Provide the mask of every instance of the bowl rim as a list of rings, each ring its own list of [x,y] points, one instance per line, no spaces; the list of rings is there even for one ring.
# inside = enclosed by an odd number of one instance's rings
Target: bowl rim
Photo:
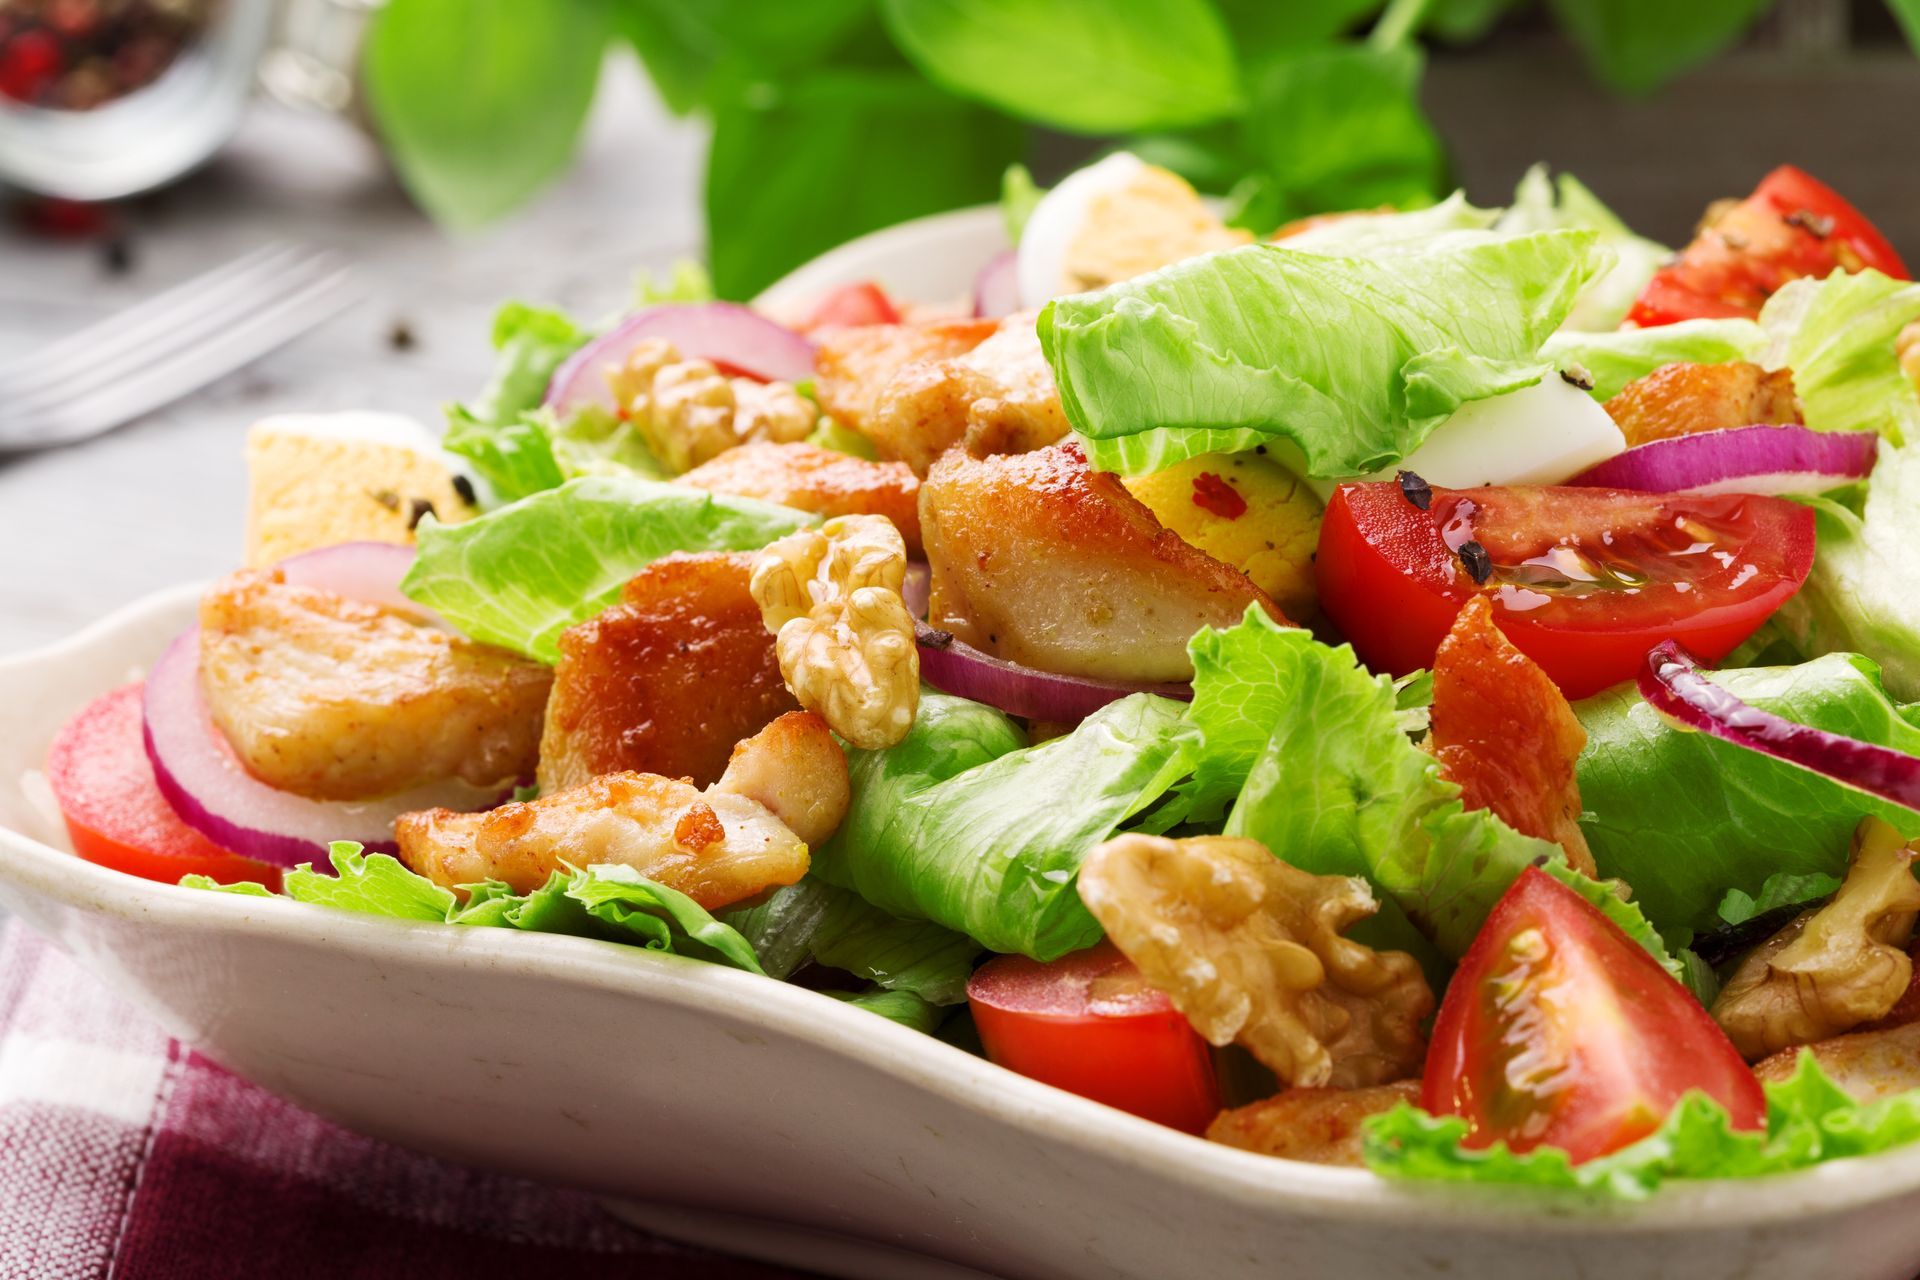
[[[1296,1211],[1348,1223],[1374,1222],[1519,1233],[1589,1233],[1599,1224],[1640,1233],[1686,1232],[1710,1221],[1716,1229],[1858,1209],[1920,1190],[1920,1145],[1767,1177],[1671,1182],[1644,1200],[1627,1202],[1584,1191],[1513,1186],[1397,1182],[1360,1169],[1330,1167],[1250,1153],[1172,1130],[1002,1069],[949,1044],[804,988],[723,966],[609,942],[362,916],[316,905],[224,894],[149,881],[94,864],[0,823],[0,882],[86,913],[139,921],[149,927],[350,950],[363,962],[442,969],[514,970],[521,975],[615,998],[638,996],[736,1019],[840,1057],[856,1058],[968,1111],[1036,1133],[1075,1153],[1131,1167],[1257,1211],[1278,1199]],[[204,584],[184,584],[128,604],[62,641],[0,660],[0,687],[74,665],[100,668],[129,631],[161,636],[171,616],[185,625]],[[101,693],[127,678],[123,659],[98,675]]]

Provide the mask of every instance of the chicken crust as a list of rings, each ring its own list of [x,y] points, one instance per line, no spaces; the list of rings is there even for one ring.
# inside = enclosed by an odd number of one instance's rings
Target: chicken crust
[[[1665,438],[1755,424],[1799,424],[1803,413],[1789,369],[1769,372],[1752,363],[1701,364],[1678,362],[1665,365],[1627,385],[1603,405],[1631,446]]]
[[[539,783],[546,792],[576,786],[596,776],[626,770],[688,778],[702,786],[719,779],[737,743],[799,705],[783,683],[774,642],[750,593],[751,553],[676,554],[652,563],[625,586],[622,602],[561,634],[552,696],[539,749]]]
[[[845,754],[824,720],[813,712],[799,711],[784,714],[733,749],[727,768],[713,790],[741,795],[760,803],[809,846],[816,846],[831,837],[851,805],[850,780]]]
[[[976,459],[957,449],[937,462],[920,492],[920,515],[931,576],[930,622],[985,652],[1047,671],[1092,677],[1149,681],[1189,680],[1193,672],[1186,645],[1203,626],[1230,627],[1255,603],[1283,623],[1281,611],[1243,573],[1201,552],[1170,531],[1112,475],[1091,470],[1078,444],[1066,443],[1023,454]]]
[[[1831,1080],[1854,1100],[1864,1104],[1920,1088],[1920,1021],[1889,1028],[1854,1032],[1778,1052],[1756,1064],[1753,1072],[1762,1083],[1783,1082],[1795,1073],[1800,1053],[1811,1053]]]
[[[869,436],[876,407],[888,383],[905,367],[921,360],[950,358],[967,352],[991,336],[998,327],[998,321],[965,319],[918,323],[861,326],[821,332],[817,337],[815,364],[815,395],[822,410],[845,426]]]
[[[959,444],[976,457],[1031,451],[1060,441],[1071,430],[1037,335],[1035,312],[1007,316],[993,336],[961,355],[921,360],[899,370],[880,393],[865,432],[882,452],[905,461],[923,477],[943,453]]]
[[[871,461],[807,443],[762,443],[741,445],[676,478],[676,482],[705,490],[768,501],[829,517],[866,514],[887,517],[903,535],[912,559],[922,555],[917,501],[920,480],[905,463]]]
[[[1488,809],[1517,832],[1562,845],[1571,866],[1587,876],[1596,876],[1596,864],[1577,822],[1582,809],[1575,768],[1588,736],[1561,691],[1539,665],[1522,653],[1496,626],[1488,597],[1476,595],[1463,607],[1435,657],[1429,750],[1438,759],[1443,776],[1460,786],[1466,809]]]
[[[533,772],[551,676],[547,667],[497,648],[476,643],[397,610],[286,582],[281,570],[239,571],[210,588],[200,603],[200,672],[211,716],[249,772],[268,785],[320,800],[355,800],[387,795],[455,776],[477,786],[504,785]]]
[[[1363,1121],[1405,1103],[1418,1105],[1421,1087],[1417,1079],[1363,1088],[1295,1087],[1264,1100],[1220,1113],[1204,1134],[1208,1140],[1254,1153],[1320,1164],[1359,1167],[1363,1166]]]

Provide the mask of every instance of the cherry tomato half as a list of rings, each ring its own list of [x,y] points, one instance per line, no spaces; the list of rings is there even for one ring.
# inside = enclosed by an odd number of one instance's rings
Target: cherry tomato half
[[[870,281],[838,287],[824,296],[817,304],[802,328],[808,330],[831,327],[848,327],[899,323],[903,317],[880,287]]]
[[[1451,981],[1436,1020],[1422,1084],[1421,1106],[1433,1114],[1460,1115],[1471,1123],[1465,1146],[1483,1147],[1502,1140],[1518,1152],[1544,1144],[1563,1148],[1576,1163],[1618,1150],[1654,1131],[1686,1092],[1698,1090],[1726,1108],[1734,1128],[1763,1129],[1767,1105],[1759,1082],[1713,1018],[1652,956],[1579,895],[1537,868],[1528,868],[1495,906]]]
[[[1399,675],[1428,666],[1466,599],[1477,591],[1491,595],[1496,623],[1516,646],[1541,666],[1571,700],[1590,695],[1636,675],[1646,652],[1662,640],[1675,638],[1705,663],[1717,662],[1756,630],[1806,580],[1816,551],[1812,510],[1784,499],[1735,494],[1663,495],[1588,488],[1516,486],[1434,491],[1428,510],[1413,505],[1396,482],[1343,484],[1326,508],[1315,563],[1321,605],[1371,670]],[[1467,566],[1482,555],[1483,583]]]
[[[73,717],[54,740],[48,756],[48,778],[76,852],[86,860],[137,876],[173,884],[186,874],[201,873],[221,882],[256,881],[276,889],[280,883],[279,868],[240,856],[212,842],[180,818],[157,787],[144,744],[142,721],[142,685],[134,682],[98,698]]]
[[[999,956],[976,971],[967,986],[971,1011],[986,1054],[995,1063],[1048,1084],[1189,1133],[1201,1133],[1222,1109],[1209,1048],[1163,993],[1147,985],[1132,964],[1108,942],[1098,946],[1045,964],[1020,956]]]
[[[1910,278],[1904,262],[1880,232],[1844,198],[1796,167],[1782,166],[1766,176],[1751,195],[1705,225],[1674,261],[1655,275],[1627,318],[1632,325],[1653,326],[1691,318],[1756,316],[1767,298],[1792,279],[1808,276],[1823,277],[1837,268],[1852,271],[1874,269],[1898,279]]]

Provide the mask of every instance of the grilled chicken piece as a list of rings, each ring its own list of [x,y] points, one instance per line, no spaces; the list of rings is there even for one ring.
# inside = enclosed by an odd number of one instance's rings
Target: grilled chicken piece
[[[707,553],[669,556],[650,565],[626,585],[621,603],[561,634],[553,691],[540,744],[538,779],[544,791],[559,791],[603,774],[629,770],[690,779],[697,786],[718,780],[736,743],[799,705],[784,684],[770,633],[749,590],[751,554]]]
[[[1666,365],[1629,384],[1603,405],[1631,446],[1665,438],[1754,424],[1796,424],[1802,422],[1802,412],[1789,369],[1767,372],[1755,364],[1740,362],[1710,365],[1681,362]]]
[[[1834,1083],[1859,1103],[1868,1103],[1920,1087],[1920,1021],[1890,1028],[1854,1032],[1779,1052],[1757,1063],[1753,1072],[1763,1083],[1783,1081],[1794,1075],[1800,1053],[1811,1052]]]
[[[828,517],[857,514],[878,514],[890,520],[902,534],[912,559],[922,555],[917,500],[920,481],[910,468],[899,462],[874,462],[810,444],[762,442],[739,446],[676,478],[676,482],[709,491],[765,500]]]
[[[704,793],[686,782],[633,771],[615,772],[527,803],[512,803],[478,815],[439,809],[402,815],[396,825],[401,860],[413,870],[450,889],[496,878],[523,894],[540,886],[563,865],[621,864],[688,896],[710,911],[799,880],[809,866],[809,841],[782,820],[782,813],[796,820],[817,840],[830,835],[845,815],[850,795],[845,757],[819,718],[800,712],[780,720],[737,748],[734,768]]]
[[[1313,1163],[1362,1167],[1363,1121],[1391,1110],[1403,1102],[1418,1105],[1421,1085],[1416,1079],[1383,1085],[1349,1090],[1319,1087],[1292,1087],[1268,1099],[1221,1113],[1205,1132],[1208,1140],[1256,1153]]]
[[[967,352],[991,336],[999,325],[994,320],[954,320],[931,323],[863,326],[824,332],[818,336],[815,363],[815,393],[822,410],[847,427],[866,435],[883,390],[899,371],[918,361],[944,359]]]
[[[1541,668],[1498,631],[1487,596],[1474,596],[1463,608],[1435,657],[1429,750],[1439,759],[1442,775],[1460,786],[1466,809],[1488,809],[1518,832],[1562,845],[1572,867],[1590,877],[1596,874],[1595,862],[1577,822],[1582,807],[1574,768],[1588,736],[1561,691]]]
[[[931,624],[990,654],[1056,673],[1156,682],[1192,678],[1186,643],[1203,626],[1231,627],[1255,603],[1284,622],[1279,610],[1245,575],[1195,549],[1166,528],[1111,475],[1092,471],[1078,445],[1069,442],[1029,453],[977,459],[955,450],[937,462],[921,489],[920,511],[931,576]]]
[[[902,459],[923,477],[946,450],[961,442],[973,456],[1026,452],[1058,442],[1071,430],[1035,329],[1036,314],[1030,311],[1008,317],[993,336],[962,355],[923,360],[899,370],[880,395],[865,432],[884,454]]]
[[[318,800],[370,799],[453,777],[481,786],[509,783],[532,772],[552,673],[545,666],[452,634],[410,614],[287,582],[279,570],[243,570],[214,585],[200,603],[200,676],[212,717],[248,771],[269,785]]]

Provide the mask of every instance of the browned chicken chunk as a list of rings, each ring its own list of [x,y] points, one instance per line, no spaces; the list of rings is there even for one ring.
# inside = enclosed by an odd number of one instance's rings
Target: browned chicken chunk
[[[865,432],[884,454],[904,460],[923,476],[943,453],[960,443],[976,457],[1002,453],[1021,453],[1051,445],[1071,430],[1035,330],[1035,312],[1008,316],[994,336],[962,355],[922,360],[899,371],[882,391]]]
[[[734,769],[704,792],[686,782],[633,771],[613,773],[561,791],[475,815],[440,809],[402,815],[396,825],[401,861],[442,886],[457,887],[496,878],[522,893],[535,889],[564,866],[623,865],[687,895],[710,911],[799,880],[809,866],[809,842],[781,819],[784,812],[821,839],[830,834],[844,817],[850,796],[845,757],[817,718],[803,713],[770,726],[759,738],[741,744]],[[783,806],[777,812],[761,795]]]
[[[1150,681],[1183,680],[1193,676],[1186,643],[1202,626],[1231,627],[1253,603],[1284,621],[1277,607],[1241,572],[1199,551],[1167,529],[1110,474],[1093,472],[1077,444],[1067,443],[1029,453],[976,459],[957,449],[936,464],[920,492],[922,530],[931,569],[930,623],[989,653],[1049,671],[1094,677]]]
[[[1403,1102],[1418,1105],[1421,1082],[1410,1080],[1353,1090],[1321,1087],[1292,1087],[1269,1099],[1220,1113],[1205,1133],[1209,1140],[1260,1154],[1315,1163],[1356,1167],[1362,1166],[1363,1121],[1391,1110]]]
[[[996,320],[955,320],[930,323],[864,326],[826,331],[818,335],[815,362],[815,393],[822,410],[847,427],[867,435],[882,392],[897,373],[915,361],[947,358],[967,352],[995,333]]]
[[[1752,363],[1735,362],[1719,364],[1671,363],[1631,383],[1606,402],[1605,409],[1621,429],[1629,446],[1665,438],[1755,424],[1798,424],[1803,418],[1790,370],[1769,372]]]
[[[479,786],[509,783],[532,773],[552,673],[544,666],[490,646],[480,645],[397,610],[286,582],[279,570],[244,570],[217,583],[200,603],[201,678],[211,715],[249,772],[269,785],[321,800],[368,799],[455,777]]]
[[[735,744],[799,705],[784,684],[771,635],[749,590],[751,554],[706,553],[670,556],[650,565],[626,585],[622,603],[561,634],[552,695],[541,740],[538,777],[544,791],[558,791],[604,774],[627,770],[687,778],[702,786],[720,778]]]
[[[1596,875],[1595,862],[1577,822],[1582,808],[1574,769],[1588,737],[1564,695],[1545,672],[1498,631],[1487,596],[1475,596],[1462,609],[1435,657],[1429,748],[1440,763],[1442,775],[1459,785],[1467,809],[1488,809],[1517,832],[1562,845],[1570,865],[1587,876]]]
[[[1764,1083],[1784,1081],[1794,1074],[1800,1053],[1811,1053],[1834,1083],[1857,1102],[1867,1103],[1920,1088],[1920,1021],[1891,1028],[1854,1032],[1778,1052],[1755,1065],[1754,1074]]]
[[[901,462],[875,462],[803,442],[793,443],[758,443],[739,446],[678,477],[675,482],[706,490],[773,502],[828,517],[862,514],[883,515],[900,530],[912,558],[920,558],[921,546],[917,499],[920,481],[910,468]]]

